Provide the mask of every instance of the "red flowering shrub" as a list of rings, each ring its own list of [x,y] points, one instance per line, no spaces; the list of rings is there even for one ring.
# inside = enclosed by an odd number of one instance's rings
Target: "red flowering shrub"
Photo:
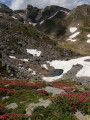
[[[8,89],[0,88],[0,96],[3,97],[1,96],[11,95],[15,93],[15,91],[13,90]]]
[[[87,114],[90,114],[90,93],[86,92],[82,93],[76,94],[67,93],[63,94],[60,94],[53,98],[52,99],[51,101],[56,104],[57,104],[65,110],[67,110],[71,112],[74,112],[78,110],[82,111]]]
[[[0,120],[28,120],[29,116],[28,116],[24,114],[19,114],[11,113],[7,113],[9,114],[0,115]]]
[[[37,90],[38,93],[42,96],[48,96],[48,92],[42,89],[41,90]]]
[[[29,83],[29,81],[12,81],[8,80],[10,81],[2,81],[0,82],[0,86],[6,87],[4,86],[11,88],[20,87],[24,88],[25,89],[31,89],[29,88],[33,89],[37,89],[45,86],[47,84],[44,82],[40,81],[33,83]],[[7,85],[8,86],[6,86],[6,85]]]
[[[51,84],[53,87],[58,88],[69,87],[69,88],[75,86],[71,84],[62,83],[58,82],[51,82]]]
[[[68,88],[69,89],[64,88],[62,89],[66,91],[64,92],[72,92],[72,89]]]

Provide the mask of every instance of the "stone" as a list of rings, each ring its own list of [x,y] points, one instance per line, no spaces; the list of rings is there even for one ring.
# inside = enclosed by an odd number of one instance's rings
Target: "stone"
[[[6,97],[2,97],[2,100],[7,99],[10,97],[8,96],[4,96]]]
[[[22,42],[18,42],[18,44],[21,48],[23,46]]]
[[[9,109],[13,109],[13,110],[17,108],[19,106],[15,103],[12,103],[8,105],[4,108]]]
[[[9,53],[14,54],[15,54],[15,51],[13,50]]]
[[[65,93],[65,91],[61,89],[52,87],[47,86],[49,87],[47,87],[43,89],[49,93],[52,93],[53,96],[57,94]]]
[[[46,108],[51,102],[52,101],[48,100],[39,99],[39,103],[34,104],[36,103],[31,103],[27,106],[26,110],[26,114],[30,116],[33,112],[34,108],[38,107],[39,106],[44,106]]]
[[[86,116],[85,116],[79,111],[75,113],[76,118],[79,120],[87,120]]]

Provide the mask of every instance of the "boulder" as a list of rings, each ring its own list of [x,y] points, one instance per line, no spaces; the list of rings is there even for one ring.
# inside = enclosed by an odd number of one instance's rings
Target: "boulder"
[[[19,106],[15,103],[12,103],[8,105],[4,108],[9,109],[13,109],[13,110],[17,108]]]

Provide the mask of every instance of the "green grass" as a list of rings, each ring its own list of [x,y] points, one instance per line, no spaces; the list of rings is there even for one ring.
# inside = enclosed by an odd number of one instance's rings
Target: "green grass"
[[[50,105],[46,108],[43,107],[43,106],[35,108],[33,113],[31,117],[32,120],[76,120],[75,116],[71,114],[67,111],[63,111],[63,109],[58,106],[54,105],[56,104],[52,104]]]
[[[86,35],[82,33],[83,34],[79,34],[76,38],[81,41],[86,41],[87,40],[87,36]]]
[[[81,29],[83,33],[84,30],[86,32],[90,32],[90,27],[80,27],[80,31]]]
[[[0,100],[0,103],[5,106],[10,104],[11,103],[17,103],[18,106],[19,107],[14,110],[10,109],[11,110],[5,110],[5,113],[11,112],[20,113],[25,113],[26,105],[29,103],[35,103],[40,102],[37,100],[40,100],[38,99],[42,97],[34,90],[31,90],[21,89],[19,90],[13,95],[6,99],[2,100]],[[44,99],[46,98],[42,96]]]

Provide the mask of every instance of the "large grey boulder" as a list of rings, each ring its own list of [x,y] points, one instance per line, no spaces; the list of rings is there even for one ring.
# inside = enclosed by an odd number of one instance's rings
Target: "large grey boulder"
[[[52,93],[53,96],[57,94],[65,93],[65,91],[61,89],[52,87],[47,86],[49,87],[47,87],[43,89],[49,93]]]

